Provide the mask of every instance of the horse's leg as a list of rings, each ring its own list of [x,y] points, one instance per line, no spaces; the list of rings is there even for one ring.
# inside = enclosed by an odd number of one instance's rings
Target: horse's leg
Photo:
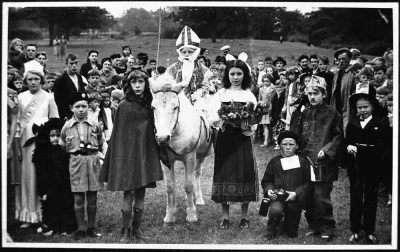
[[[175,199],[175,178],[174,167],[174,163],[171,164],[171,169],[162,164],[163,171],[167,189],[167,202],[166,215],[164,219],[164,223],[174,223],[175,221],[176,204]]]
[[[195,204],[198,205],[205,205],[201,190],[201,180],[200,180],[202,173],[202,164],[205,158],[203,157],[199,158],[197,158],[195,169],[194,188]]]
[[[196,157],[195,153],[191,153],[186,156],[186,157],[184,161],[185,169],[185,183],[184,185],[187,197],[187,214],[186,221],[189,222],[197,222],[197,218],[196,209],[194,202],[194,170],[196,161]]]

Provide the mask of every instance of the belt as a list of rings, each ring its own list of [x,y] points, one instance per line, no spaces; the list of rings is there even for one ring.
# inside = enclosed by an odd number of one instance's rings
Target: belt
[[[79,155],[86,156],[90,155],[95,154],[99,151],[97,150],[87,150],[85,151],[80,150],[70,153],[72,155]]]
[[[377,147],[375,145],[367,144],[356,143],[357,146],[366,147]]]

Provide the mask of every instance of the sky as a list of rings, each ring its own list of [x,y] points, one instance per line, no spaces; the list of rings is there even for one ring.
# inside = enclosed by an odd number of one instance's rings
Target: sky
[[[100,7],[105,9],[116,18],[121,17],[124,13],[124,11],[133,8],[143,8],[149,11],[154,11],[161,7],[161,8],[169,6],[191,6],[195,5],[210,6],[215,5],[213,6],[218,6],[218,2],[112,2],[112,4],[108,3],[101,3]],[[279,3],[268,3],[258,3],[258,6],[273,6],[270,4],[274,4],[274,6],[282,6],[286,5],[288,11],[293,11],[297,9],[302,13],[310,12],[316,7],[307,3],[303,3],[293,2],[289,4],[285,3],[279,5]],[[251,5],[257,6],[257,3],[252,2]],[[240,6],[241,3],[235,2],[234,4]],[[251,3],[244,3],[247,5]]]

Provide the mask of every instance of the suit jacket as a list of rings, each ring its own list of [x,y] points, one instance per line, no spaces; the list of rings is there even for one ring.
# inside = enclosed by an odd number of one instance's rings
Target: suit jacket
[[[340,158],[340,152],[343,141],[343,129],[341,126],[341,118],[339,114],[335,109],[324,103],[314,107],[312,106],[303,110],[300,115],[299,122],[293,130],[301,137],[299,147],[304,157],[308,156],[314,163],[317,161],[317,155],[320,150],[325,151],[325,158],[319,161],[319,163],[326,164],[324,182],[331,182],[338,179],[338,162]]]
[[[104,108],[101,108],[100,111],[99,115],[99,119],[103,119],[102,120],[104,123],[104,128],[108,130],[108,123],[105,111],[104,112]],[[112,121],[114,121],[115,115],[115,110],[116,110],[115,108],[110,106],[111,111],[111,115]]]
[[[318,71],[316,74],[316,75],[325,79],[326,83],[326,90],[327,92],[326,103],[329,104],[331,100],[332,92],[332,86],[334,75],[334,73],[330,71],[326,71],[324,72]]]
[[[70,119],[73,114],[69,107],[71,98],[76,92],[81,91],[85,91],[85,84],[82,79],[81,75],[77,74],[78,80],[79,89],[77,90],[73,82],[68,75],[66,71],[55,81],[54,88],[54,98],[57,105],[60,118],[64,120],[66,118]]]
[[[80,75],[84,76],[87,80],[88,78],[88,73],[91,69],[92,71],[92,67],[90,62],[85,62],[87,63],[82,64],[80,71]],[[97,70],[100,71],[102,67],[99,63],[96,62]]]
[[[355,85],[354,80],[354,74],[351,70],[351,65],[344,70],[344,72],[341,81],[341,89],[337,91],[337,84],[338,78],[340,71],[339,71],[334,74],[332,90],[332,94],[330,104],[333,108],[336,108],[336,96],[341,96],[341,111],[338,111],[339,113],[342,117],[342,121],[343,129],[346,129],[348,122],[350,118],[350,114],[349,103],[348,99],[351,94],[352,86]],[[346,136],[346,131],[344,136],[345,138]]]
[[[270,113],[271,119],[273,119],[275,121],[278,119],[281,113],[282,109],[284,105],[285,97],[285,91],[283,91],[278,98],[278,94],[275,92],[271,99],[271,115]]]
[[[379,142],[382,137],[380,128],[381,124],[379,118],[373,116],[371,120],[362,129],[359,118],[352,118],[348,124],[346,131],[346,143],[345,147],[347,148],[348,145],[352,145],[357,147],[357,155],[358,173],[356,170],[355,162],[354,158],[348,158],[352,161],[347,165],[348,169],[348,176],[352,179],[357,175],[361,177],[361,178],[366,177],[379,179],[381,174],[384,169],[377,170],[378,167],[383,168],[380,161],[379,150]]]

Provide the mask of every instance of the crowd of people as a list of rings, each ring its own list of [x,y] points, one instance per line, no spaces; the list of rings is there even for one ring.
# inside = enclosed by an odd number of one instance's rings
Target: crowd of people
[[[222,205],[221,229],[227,229],[230,225],[229,206],[240,205],[242,212],[239,228],[249,228],[248,208],[250,203],[259,201],[260,190],[269,207],[266,237],[269,241],[279,234],[297,238],[301,214],[304,210],[309,228],[307,235],[317,235],[326,242],[333,238],[336,223],[331,200],[333,182],[337,180],[339,167],[347,168],[350,181],[350,242],[359,242],[363,229],[368,243],[376,244],[375,225],[379,183],[383,183],[388,193],[388,205],[392,204],[393,76],[393,51],[390,47],[382,56],[369,61],[356,49],[341,48],[335,51],[332,65],[328,55],[300,55],[297,65],[289,66],[284,58],[267,56],[252,67],[247,62],[247,53],[232,54],[229,45],[221,47],[221,54],[211,60],[208,49],[200,47],[200,39],[190,27],[185,26],[176,42],[178,61],[167,68],[159,65],[144,52],[134,55],[129,45],[122,46],[122,50],[98,61],[99,50],[89,50],[86,61],[80,66],[80,58],[72,52],[65,55],[66,39],[54,39],[54,57],[65,61],[66,68],[59,73],[46,70],[47,53],[39,51],[35,44],[25,44],[18,37],[12,40],[8,56],[7,172],[8,182],[12,187],[15,205],[15,218],[22,223],[21,228],[35,226],[43,235],[72,234],[74,239],[102,236],[95,228],[98,191],[103,190],[103,183],[107,182],[107,190],[123,192],[121,242],[128,242],[130,238],[143,239],[141,227],[146,188],[154,188],[163,177],[160,160],[166,165],[161,149],[154,140],[154,119],[151,107],[152,96],[149,87],[162,73],[170,74],[176,81],[185,83],[184,94],[194,105],[201,104],[200,109],[212,125],[215,157],[211,200]],[[269,109],[257,123],[242,119],[239,125],[222,119],[218,112],[222,105],[233,102],[258,104]],[[261,148],[272,146],[281,153],[270,160],[260,182],[253,147],[257,136],[262,140]],[[383,167],[378,177],[375,169],[379,166]],[[85,226],[85,199],[87,222]]]

